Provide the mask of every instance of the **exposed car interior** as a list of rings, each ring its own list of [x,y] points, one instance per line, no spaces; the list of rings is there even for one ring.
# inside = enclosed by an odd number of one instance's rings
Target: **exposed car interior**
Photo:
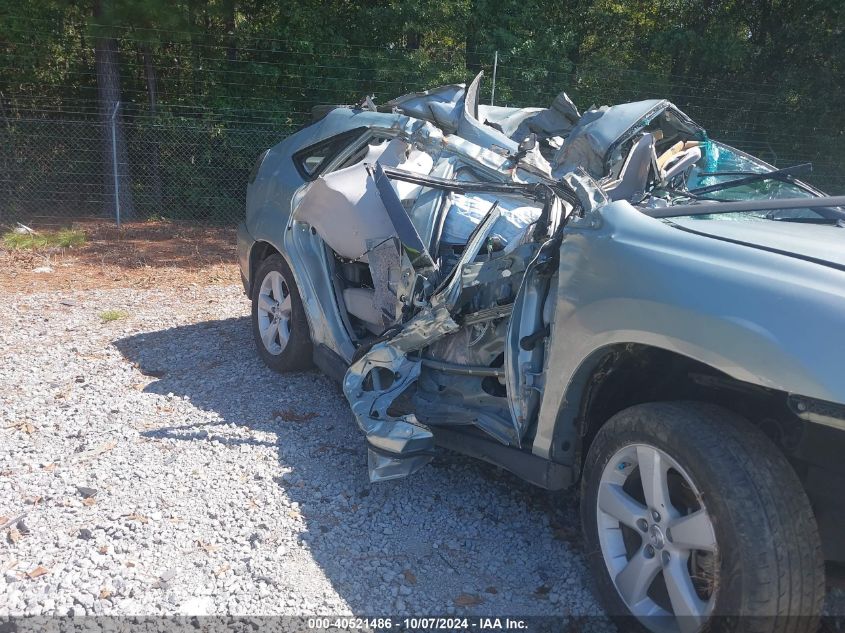
[[[368,138],[333,170],[323,174],[312,182],[297,211],[297,219],[310,225],[322,239],[332,255],[335,267],[336,292],[345,310],[353,336],[360,339],[379,335],[402,316],[390,305],[397,302],[396,281],[385,272],[391,265],[382,258],[391,249],[381,247],[400,235],[395,224],[402,219],[390,213],[373,171],[374,166],[395,168],[411,174],[427,176],[433,172],[452,173],[457,181],[477,181],[480,176],[469,167],[458,164],[454,156],[443,155],[438,158],[438,170],[431,154],[416,148],[401,138]],[[405,213],[414,222],[416,206],[436,207],[440,231],[424,247],[440,271],[445,274],[454,267],[473,231],[496,203],[501,214],[488,245],[487,257],[506,252],[517,244],[521,233],[538,218],[541,209],[516,196],[492,196],[488,194],[434,189],[398,179],[389,179],[390,186]],[[425,233],[425,227],[421,225],[416,230]]]
[[[296,210],[296,219],[308,225],[323,240],[332,264],[335,295],[351,338],[357,344],[370,342],[414,313],[415,294],[421,289],[407,286],[408,280],[396,278],[411,250],[421,254],[412,267],[436,271],[425,278],[432,284],[448,275],[458,263],[473,232],[495,206],[498,217],[478,259],[501,257],[520,244],[527,230],[541,215],[541,205],[522,196],[426,186],[425,177],[473,184],[487,180],[476,168],[448,151],[422,147],[392,131],[355,128],[300,150],[294,156],[300,172],[310,183]],[[560,92],[549,108],[514,108],[483,106],[478,101],[480,75],[468,87],[450,86],[397,98],[388,104],[391,108],[430,121],[445,130],[511,158],[514,166],[532,173],[554,177],[577,168],[592,177],[608,200],[624,200],[648,209],[681,203],[724,199],[723,189],[742,197],[742,190],[724,177],[738,173],[774,173],[769,179],[760,174],[760,181],[787,188],[792,195],[813,196],[812,192],[790,183],[791,171],[781,177],[753,159],[710,141],[703,130],[666,100],[653,100],[593,109],[581,114],[566,94]],[[818,211],[783,211],[783,216],[819,217]],[[417,176],[421,179],[383,177],[384,170]],[[473,361],[490,363],[489,355]]]

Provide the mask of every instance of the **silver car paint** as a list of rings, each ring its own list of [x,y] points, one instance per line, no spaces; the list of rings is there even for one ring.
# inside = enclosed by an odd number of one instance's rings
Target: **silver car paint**
[[[594,226],[570,226],[562,243],[556,305],[545,374],[561,378],[553,384],[546,383],[532,452],[545,457],[561,453],[553,445],[556,423],[571,423],[575,410],[559,419],[559,413],[579,397],[577,379],[579,369],[587,366],[615,344],[638,343],[668,350],[695,359],[741,381],[845,404],[845,380],[842,373],[842,351],[845,347],[845,272],[792,257],[682,231],[667,222],[648,217],[625,201],[617,201],[592,210]],[[826,227],[830,244],[842,243],[841,229]],[[792,225],[794,232],[815,232],[820,227]],[[752,223],[757,230],[766,231],[765,223]]]
[[[330,281],[325,273],[328,267],[327,256],[321,239],[310,232],[309,227],[295,221],[294,211],[308,185],[293,166],[291,155],[300,148],[348,130],[363,127],[388,133],[404,135],[423,147],[448,149],[484,171],[492,178],[505,179],[506,158],[496,153],[456,136],[444,137],[441,131],[432,125],[403,115],[355,111],[343,107],[330,112],[317,126],[308,127],[285,139],[269,151],[263,161],[256,179],[248,188],[245,230],[254,242],[265,242],[288,258],[308,319],[312,341],[316,344],[323,344],[348,362],[354,353],[355,348],[343,323]],[[344,160],[345,152],[335,162]],[[241,251],[252,247],[244,244]]]
[[[345,329],[330,282],[324,271],[328,269],[327,255],[320,239],[303,224],[294,222],[293,211],[308,185],[294,167],[291,156],[296,150],[344,131],[361,127],[394,132],[416,122],[402,115],[352,111],[345,108],[330,112],[318,125],[308,127],[285,139],[269,151],[264,159],[255,182],[248,188],[245,230],[255,243],[267,243],[286,257],[293,273],[308,320],[312,341],[316,344],[323,344],[346,360],[350,360],[355,348]]]
[[[580,374],[613,345],[639,343],[677,352],[749,383],[845,404],[845,382],[841,377],[840,350],[845,349],[845,273],[810,262],[681,230],[668,222],[650,218],[626,202],[607,203],[585,175],[568,174],[566,180],[575,185],[587,213],[568,226],[561,244],[554,308],[542,307],[551,323],[537,423],[532,452],[567,463],[575,459],[555,445],[557,428],[575,419]],[[434,125],[395,112],[391,114],[337,109],[318,123],[288,138],[268,152],[248,193],[246,223],[239,231],[239,258],[249,285],[250,253],[256,243],[268,243],[288,259],[302,298],[314,343],[324,345],[349,363],[356,349],[345,327],[328,275],[329,264],[322,240],[294,218],[296,206],[308,185],[293,167],[290,156],[297,149],[346,130],[363,127],[390,131],[432,148],[445,146],[503,181],[511,177],[507,158],[476,143],[496,147],[501,135],[490,132],[470,142],[455,135],[444,136]],[[806,316],[812,314],[813,327],[802,327]],[[833,240],[841,240],[837,229],[829,228]],[[519,356],[511,335],[510,354]],[[471,126],[473,134],[484,134],[485,129]],[[348,378],[363,376],[360,371],[347,373]]]

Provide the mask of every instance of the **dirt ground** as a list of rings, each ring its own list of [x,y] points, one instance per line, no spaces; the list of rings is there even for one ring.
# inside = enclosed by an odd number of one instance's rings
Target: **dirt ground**
[[[30,250],[24,249],[8,250],[0,243],[0,290],[29,293],[68,289],[81,290],[126,287],[150,288],[161,284],[180,285],[239,284],[234,227],[201,226],[161,221],[151,221],[124,223],[119,231],[113,222],[101,220],[76,220],[63,226],[84,230],[86,241],[81,247]],[[34,225],[33,230],[50,230],[58,227]],[[51,272],[34,272],[46,268]]]

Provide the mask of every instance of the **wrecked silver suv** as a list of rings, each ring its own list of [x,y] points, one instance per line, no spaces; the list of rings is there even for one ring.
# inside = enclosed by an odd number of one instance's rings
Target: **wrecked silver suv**
[[[380,481],[407,476],[430,462],[438,444],[494,463],[545,489],[581,486],[583,529],[598,585],[610,614],[632,617],[651,630],[695,631],[718,623],[727,630],[771,630],[812,631],[824,596],[824,559],[845,561],[845,459],[845,197],[827,197],[796,178],[808,165],[779,169],[716,141],[669,101],[655,99],[580,112],[564,93],[548,108],[510,108],[479,105],[479,76],[468,86],[452,85],[401,97],[377,108],[369,98],[356,107],[322,108],[313,122],[261,155],[249,180],[246,221],[239,229],[239,258],[259,354],[270,368],[282,371],[315,365],[339,379],[368,445],[370,479]]]

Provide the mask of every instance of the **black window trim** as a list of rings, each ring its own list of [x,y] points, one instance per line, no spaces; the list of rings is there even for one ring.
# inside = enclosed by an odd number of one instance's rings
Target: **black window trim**
[[[360,126],[321,140],[295,152],[292,157],[296,170],[305,181],[313,181],[322,174],[332,161],[354,141],[370,129],[368,127]],[[333,151],[328,152],[322,162],[310,174],[304,165],[307,158],[324,147],[336,145]]]

